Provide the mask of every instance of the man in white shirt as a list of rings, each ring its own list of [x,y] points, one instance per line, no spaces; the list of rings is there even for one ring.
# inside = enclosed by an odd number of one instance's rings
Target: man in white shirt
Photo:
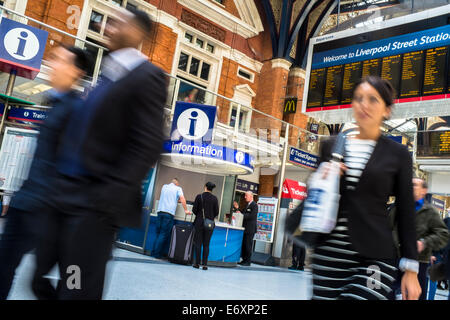
[[[156,238],[151,252],[151,256],[159,259],[168,253],[163,252],[165,244],[168,242],[174,223],[174,217],[176,213],[177,206],[179,202],[182,204],[186,214],[190,214],[187,207],[185,198],[182,189],[179,185],[178,179],[174,178],[170,184],[165,184],[162,188],[157,210],[158,216],[156,231]]]

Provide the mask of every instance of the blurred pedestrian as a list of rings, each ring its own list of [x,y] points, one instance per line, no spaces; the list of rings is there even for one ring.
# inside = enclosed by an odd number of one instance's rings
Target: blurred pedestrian
[[[158,218],[156,229],[155,240],[151,252],[151,256],[160,259],[166,254],[163,251],[169,240],[174,223],[174,219],[178,203],[181,203],[185,211],[186,215],[190,213],[187,207],[186,200],[184,196],[183,191],[177,178],[174,178],[170,184],[165,184],[162,188],[157,210]]]
[[[48,94],[49,104],[54,107],[47,112],[47,117],[41,125],[34,156],[27,179],[14,195],[11,200],[7,216],[7,221],[0,242],[0,299],[6,299],[10,290],[13,280],[15,271],[25,253],[33,249],[42,232],[44,223],[55,207],[52,201],[52,195],[55,191],[54,186],[56,155],[62,133],[69,119],[82,105],[82,101],[74,87],[90,67],[90,59],[88,54],[79,48],[60,46],[51,51],[48,58],[49,72],[49,83],[53,88]]]
[[[413,178],[413,187],[415,203],[416,217],[417,248],[419,255],[419,270],[418,277],[422,292],[418,300],[426,300],[428,287],[427,270],[430,264],[430,259],[433,251],[437,251],[445,247],[449,239],[449,234],[446,226],[439,214],[429,203],[426,203],[425,199],[428,189],[427,183],[423,179],[417,178]]]
[[[245,192],[245,199],[247,203],[246,208],[242,211],[243,217],[243,226],[245,229],[243,238],[241,254],[242,260],[239,264],[243,266],[250,266],[251,262],[253,238],[257,230],[257,222],[258,206],[254,199],[254,194],[250,191]]]
[[[35,294],[41,299],[95,299],[102,299],[106,265],[110,257],[115,236],[119,227],[140,227],[142,208],[141,189],[142,181],[159,158],[163,139],[163,109],[167,96],[167,80],[163,71],[148,62],[148,58],[137,49],[152,31],[153,23],[145,12],[136,9],[120,10],[116,16],[110,16],[105,31],[108,41],[106,45],[110,51],[104,60],[99,84],[89,94],[81,112],[71,117],[61,141],[57,162],[57,192],[55,198],[59,215],[53,222],[59,224],[58,233],[55,238],[59,239],[57,257],[61,281],[57,289],[52,291],[51,286],[33,286]],[[34,284],[41,282],[53,254],[45,249],[37,252],[37,271],[34,277]]]
[[[209,247],[214,227],[210,228],[205,227],[205,219],[208,219],[212,221],[219,215],[219,209],[218,200],[216,196],[211,193],[216,186],[213,182],[207,182],[203,193],[196,196],[192,211],[196,216],[194,222],[195,231],[194,236],[195,259],[194,268],[199,268],[200,262],[203,267],[203,270],[207,270],[207,265],[209,253]]]
[[[413,193],[412,188],[412,159],[406,147],[393,141],[382,135],[380,129],[382,122],[390,116],[392,110],[394,91],[390,83],[375,76],[370,76],[361,80],[354,88],[352,103],[353,114],[359,131],[354,138],[347,136],[340,188],[340,200],[336,226],[331,233],[321,236],[315,246],[312,259],[313,281],[313,299],[318,300],[351,299],[362,300],[386,300],[392,296],[392,288],[397,272],[396,258],[397,254],[388,217],[387,204],[390,196],[395,196],[402,258],[399,267],[406,271],[402,279],[402,289],[403,299],[416,300],[420,294],[420,288],[417,277],[418,270]],[[330,161],[332,157],[331,152],[335,138],[322,142],[320,153],[320,163]]]

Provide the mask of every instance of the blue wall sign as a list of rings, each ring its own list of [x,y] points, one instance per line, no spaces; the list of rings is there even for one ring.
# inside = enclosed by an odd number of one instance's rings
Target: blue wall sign
[[[40,71],[41,64],[47,41],[48,35],[47,31],[35,28],[6,18],[1,18],[0,29],[0,71],[9,73],[15,70],[18,76],[24,77],[33,80]]]
[[[445,202],[442,200],[441,200],[433,197],[432,196],[431,201],[432,206],[433,206],[439,210],[444,210],[445,208]]]
[[[289,161],[293,163],[308,167],[313,169],[317,169],[318,165],[319,157],[308,153],[299,149],[298,149],[291,147],[290,150],[289,157]]]
[[[212,143],[213,132],[217,110],[217,107],[205,105],[183,102],[177,102],[176,104],[170,137],[172,141],[193,141],[205,143]]]
[[[389,135],[386,137],[398,143],[402,144],[402,136],[395,136]]]
[[[244,192],[250,191],[257,194],[259,190],[259,184],[251,182],[245,180],[237,179],[236,186],[236,190]]]
[[[184,141],[179,142],[177,141],[166,141],[164,144],[164,151],[173,154],[180,154],[184,155],[195,156],[212,159],[223,161],[243,166],[253,171],[253,158],[250,154],[223,146],[214,145],[210,144],[204,144],[191,142],[187,143]]]
[[[322,52],[314,53],[312,63],[312,69],[322,68],[327,67],[378,58],[410,52],[428,49],[437,47],[450,45],[450,25],[440,27],[403,35],[365,43]]]

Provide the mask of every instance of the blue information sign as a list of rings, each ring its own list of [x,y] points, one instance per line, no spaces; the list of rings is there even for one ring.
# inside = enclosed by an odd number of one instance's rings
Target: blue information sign
[[[302,150],[291,147],[290,150],[289,157],[289,161],[293,163],[308,167],[314,169],[318,168],[318,165],[319,157],[306,152]]]
[[[39,29],[5,18],[1,18],[0,29],[0,71],[9,73],[16,70],[18,76],[24,77],[30,79],[34,79],[39,72],[46,45],[48,35],[47,31]]]

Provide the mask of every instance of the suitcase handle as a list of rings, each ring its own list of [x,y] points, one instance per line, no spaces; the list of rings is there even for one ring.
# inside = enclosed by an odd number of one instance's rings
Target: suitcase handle
[[[193,213],[192,210],[190,216],[191,216],[190,221],[190,223],[192,223],[192,219]],[[184,222],[186,222],[187,218],[187,214],[185,214],[185,217]]]

